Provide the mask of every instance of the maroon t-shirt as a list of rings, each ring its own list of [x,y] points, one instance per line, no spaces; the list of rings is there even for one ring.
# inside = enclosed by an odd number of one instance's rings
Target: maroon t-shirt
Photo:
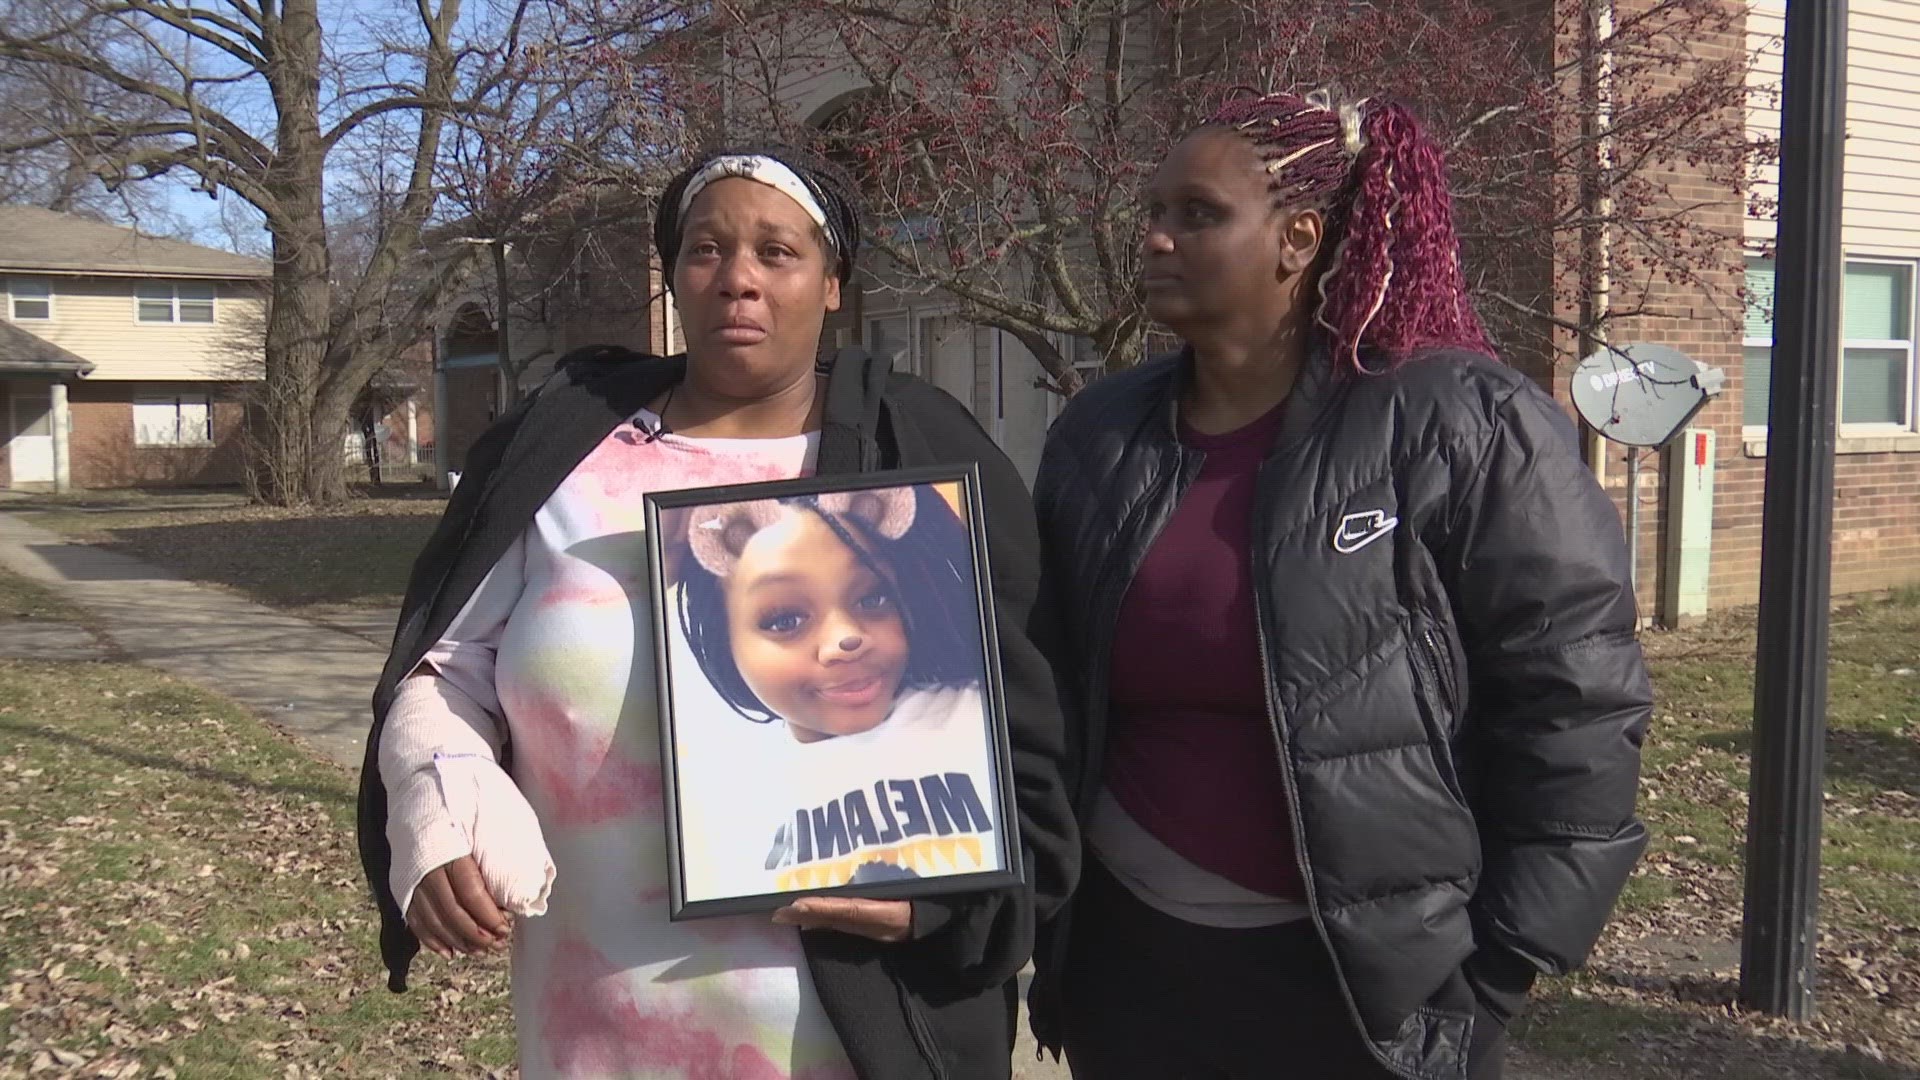
[[[1246,888],[1285,899],[1304,899],[1287,812],[1277,744],[1270,723],[1256,621],[1251,564],[1251,514],[1257,470],[1278,432],[1279,408],[1246,426],[1224,435],[1205,435],[1182,426],[1182,444],[1206,454],[1202,468],[1146,555],[1123,600],[1111,658],[1109,737],[1105,765],[1106,787],[1136,822],[1183,858]]]

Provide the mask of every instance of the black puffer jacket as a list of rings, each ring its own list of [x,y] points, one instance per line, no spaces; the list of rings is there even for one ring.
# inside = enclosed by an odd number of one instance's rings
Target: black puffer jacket
[[[1477,992],[1488,1005],[1524,993],[1534,972],[1561,973],[1582,964],[1646,841],[1634,811],[1640,749],[1651,706],[1618,514],[1575,454],[1575,433],[1564,411],[1518,372],[1473,354],[1447,352],[1424,357],[1381,377],[1337,379],[1324,359],[1310,364],[1284,407],[1279,436],[1259,475],[1252,527],[1257,607],[1279,755],[1314,920],[1333,956],[1352,1014],[1382,1063],[1404,1078],[1461,1078]],[[1203,459],[1177,442],[1174,406],[1190,360],[1182,353],[1096,382],[1076,398],[1052,429],[1035,489],[1042,539],[1071,648],[1058,667],[1074,694],[1084,737],[1074,792],[1083,816],[1101,783],[1110,655],[1118,610],[1135,571]],[[1049,928],[1032,1000],[1041,1043],[1058,1045],[1060,966],[1072,907]]]

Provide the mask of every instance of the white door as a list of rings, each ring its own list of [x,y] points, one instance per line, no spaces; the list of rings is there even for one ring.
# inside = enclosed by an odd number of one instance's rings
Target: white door
[[[977,412],[974,396],[976,365],[974,345],[974,327],[956,316],[946,315],[929,315],[917,319],[920,333],[920,355],[925,366],[923,377],[954,397],[970,410]]]
[[[50,389],[42,386],[16,383],[11,387],[11,437],[9,441],[12,483],[17,484],[51,484],[55,480],[52,429],[52,403]]]

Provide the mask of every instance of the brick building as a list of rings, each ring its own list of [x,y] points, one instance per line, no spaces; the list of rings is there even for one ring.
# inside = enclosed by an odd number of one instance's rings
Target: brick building
[[[1641,314],[1615,320],[1610,341],[1668,344],[1725,373],[1725,387],[1690,424],[1687,437],[1662,450],[1635,455],[1588,433],[1582,452],[1627,517],[1628,463],[1638,457],[1638,589],[1646,615],[1666,623],[1757,600],[1761,502],[1765,462],[1765,383],[1770,353],[1770,221],[1748,213],[1768,196],[1772,177],[1762,171],[1742,185],[1681,165],[1663,177],[1672,200],[1686,209],[1691,225],[1724,239],[1722,266],[1700,270],[1693,284],[1611,282],[1609,295]],[[1911,167],[1920,157],[1920,80],[1906,58],[1920,49],[1920,0],[1854,0],[1845,240],[1849,259],[1833,578],[1836,593],[1872,591],[1920,582],[1920,403],[1914,325],[1920,313],[1920,174]],[[827,348],[856,340],[949,391],[972,411],[1030,478],[1059,400],[1037,384],[1038,363],[1013,335],[963,320],[956,300],[869,266],[828,325]],[[1723,118],[1757,133],[1775,132],[1784,0],[1727,1],[1734,20],[1724,34],[1684,43],[1695,63],[1753,62],[1744,115]],[[1704,451],[1712,467],[1707,582],[1681,586],[1677,530],[1669,527],[1670,477],[1695,477],[1685,464]],[[1489,0],[1534,63],[1559,66],[1576,59],[1583,40],[1568,31],[1572,0]],[[814,65],[780,82],[781,109],[815,127],[832,126],[866,88],[850,68]],[[1506,357],[1567,403],[1576,344],[1565,331],[1543,325],[1505,328]],[[661,352],[673,318],[655,267],[641,317],[608,333],[562,334],[556,341],[620,340]],[[1512,292],[1553,305],[1554,283],[1581,272],[1579,251],[1505,265]],[[471,333],[444,335],[442,371],[491,365],[485,310],[467,310]],[[1232,44],[1233,34],[1201,14],[1188,21],[1181,46],[1191,55]],[[471,384],[463,405],[474,433],[497,409],[497,381],[486,390],[488,375]],[[1090,341],[1061,338],[1056,344],[1089,376],[1099,370]],[[1619,20],[1630,20],[1655,0],[1592,0]],[[1672,91],[1686,72],[1678,67],[1655,77],[1655,86]],[[644,249],[643,228],[631,237],[635,266]],[[531,384],[546,373],[536,362],[522,381]],[[903,220],[891,226],[910,231],[924,223]],[[574,323],[605,328],[605,318]]]
[[[1836,593],[1874,590],[1920,582],[1920,403],[1915,352],[1916,277],[1920,275],[1920,80],[1912,59],[1920,53],[1920,0],[1856,0],[1850,5],[1847,150],[1842,241],[1847,261],[1843,283],[1843,341],[1834,533],[1833,585]],[[1749,603],[1757,596],[1760,507],[1766,443],[1766,398],[1762,387],[1771,352],[1772,221],[1753,217],[1745,220],[1746,284],[1751,300],[1740,328],[1741,348],[1729,369],[1744,369],[1743,386],[1712,417],[1719,443],[1713,594],[1716,603]],[[1750,122],[1761,130],[1778,130],[1774,96],[1780,76],[1785,0],[1756,0],[1747,14],[1747,46],[1757,54]],[[1770,173],[1755,185],[1762,196],[1773,193]]]
[[[1920,269],[1920,143],[1920,81],[1909,60],[1920,48],[1920,0],[1860,0],[1850,8],[1848,141],[1843,230],[1845,268],[1839,445],[1836,460],[1832,579],[1835,594],[1876,591],[1920,583],[1920,412],[1914,330],[1920,303],[1915,285]],[[1759,168],[1746,191],[1676,175],[1671,192],[1699,221],[1724,234],[1745,258],[1704,273],[1704,288],[1658,287],[1649,314],[1615,329],[1616,342],[1650,341],[1674,346],[1727,374],[1725,387],[1688,426],[1709,436],[1712,492],[1707,608],[1752,605],[1758,598],[1771,336],[1773,220],[1752,208],[1768,206],[1775,194],[1773,168]],[[1697,609],[1678,610],[1669,514],[1671,490],[1700,446],[1689,437],[1643,460],[1641,475],[1640,590],[1644,611],[1669,624]],[[1741,28],[1719,40],[1690,43],[1702,61],[1751,57],[1746,122],[1755,135],[1777,135],[1785,0],[1758,0],[1746,6]],[[1626,452],[1617,446],[1595,446],[1589,457],[1626,512]],[[1567,373],[1559,371],[1553,385],[1565,397]]]
[[[550,222],[535,238],[508,246],[508,338],[512,363],[499,364],[498,283],[485,273],[477,277],[436,328],[433,339],[434,463],[442,487],[448,486],[449,474],[461,472],[470,446],[508,406],[514,394],[534,388],[551,375],[555,361],[570,350],[588,345],[611,344],[662,355],[680,349],[678,326],[650,245],[650,223],[644,213],[625,213],[615,205],[580,214],[577,220]]]
[[[1842,594],[1920,583],[1920,404],[1915,342],[1920,249],[1920,83],[1909,58],[1920,51],[1920,0],[1856,0],[1851,10],[1850,106],[1845,238],[1848,261],[1834,544],[1834,590]],[[1770,354],[1771,221],[1748,214],[1770,196],[1771,171],[1757,172],[1745,186],[1682,164],[1661,178],[1693,227],[1724,238],[1724,257],[1689,284],[1611,282],[1611,296],[1641,314],[1617,320],[1609,335],[1614,343],[1650,342],[1673,346],[1726,374],[1725,387],[1689,425],[1689,437],[1638,457],[1638,586],[1646,614],[1670,624],[1708,609],[1749,604],[1757,600],[1761,504],[1765,462],[1765,384]],[[924,296],[872,276],[830,326],[842,341],[856,336],[967,402],[1020,466],[1029,473],[1056,408],[1047,393],[1031,388],[1035,362],[1011,335],[962,323],[938,291]],[[1752,62],[1745,115],[1722,117],[1757,134],[1778,133],[1777,96],[1785,0],[1728,1],[1733,20],[1725,34],[1684,44],[1693,63]],[[1712,466],[1707,582],[1689,584],[1698,597],[1682,596],[1677,529],[1669,529],[1670,476],[1697,479],[1686,463],[1704,450]],[[1580,8],[1566,0],[1492,0],[1511,32],[1537,63],[1565,64],[1584,46],[1567,16]],[[1507,332],[1511,360],[1568,402],[1570,362],[1581,349],[1565,332],[1544,326]],[[784,85],[785,107],[816,125],[828,124],[863,87],[851,71],[814,68]],[[1583,452],[1627,516],[1627,450],[1589,435]],[[1580,273],[1578,251],[1506,268],[1516,289]],[[1202,14],[1190,16],[1183,44],[1191,56],[1232,41]],[[1587,11],[1623,22],[1651,7],[1651,0],[1593,0]],[[1687,72],[1677,66],[1653,77],[1656,90],[1673,90]]]

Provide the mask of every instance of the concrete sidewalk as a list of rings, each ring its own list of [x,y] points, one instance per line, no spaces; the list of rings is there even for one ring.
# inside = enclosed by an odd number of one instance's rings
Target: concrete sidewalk
[[[71,542],[0,507],[0,565],[50,588],[96,617],[99,627],[119,656],[200,684],[250,706],[276,726],[309,743],[319,754],[355,770],[361,764],[373,689],[385,658],[385,649],[366,638],[295,617],[221,589],[188,582],[144,562],[99,547]]]

